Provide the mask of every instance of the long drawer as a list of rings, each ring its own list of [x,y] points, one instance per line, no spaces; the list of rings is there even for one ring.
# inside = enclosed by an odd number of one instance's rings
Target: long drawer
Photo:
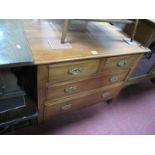
[[[94,60],[80,61],[75,62],[63,63],[53,65],[49,65],[49,81],[53,83],[57,83],[58,82],[70,80],[74,79],[78,77],[78,78],[86,76],[90,76],[96,73],[97,73],[99,65],[100,60],[98,59]]]
[[[81,108],[101,101],[105,101],[109,99],[114,98],[119,92],[121,88],[121,84],[117,84],[116,86],[103,89],[104,90],[99,90],[94,93],[91,93],[87,95],[80,94],[82,95],[78,97],[73,98],[75,99],[68,99],[68,98],[65,100],[59,100],[55,102],[50,101],[46,102],[44,109],[45,109],[44,114],[44,119],[47,120],[54,116],[62,114],[66,112],[77,110]]]
[[[53,99],[51,100],[59,99],[65,97],[67,97],[80,92],[84,92],[85,91],[94,89],[99,88],[116,83],[120,82],[124,80],[128,74],[129,71],[128,70],[118,73],[114,73],[101,75],[97,77],[87,79],[83,80],[73,81],[69,81],[64,83],[60,83],[53,85],[48,85],[47,88],[47,99]]]

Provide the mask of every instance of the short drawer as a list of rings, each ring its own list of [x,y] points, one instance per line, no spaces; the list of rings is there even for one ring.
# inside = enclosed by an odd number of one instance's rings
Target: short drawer
[[[98,70],[99,64],[99,60],[89,60],[85,61],[76,62],[64,63],[52,65],[49,65],[49,81],[55,83],[57,82],[69,80],[86,76],[89,76],[95,74]]]
[[[123,81],[124,81],[128,73],[128,71],[123,71],[123,72],[115,74],[115,73],[107,75],[104,75],[97,77],[84,80],[72,82],[60,83],[53,85],[48,85],[47,88],[47,99],[52,99],[52,100],[56,99],[60,99],[60,98],[72,96],[72,95],[77,93],[82,92],[89,90],[91,90],[99,88],[116,83]]]
[[[107,60],[104,67],[102,71],[109,71],[111,72],[115,71],[124,70],[131,68],[132,68],[132,67],[135,63],[136,61],[139,57],[139,55],[129,55],[127,56],[122,56],[107,58]]]
[[[121,88],[120,84],[119,87],[111,87],[110,89],[100,90],[98,92],[81,97],[69,100],[70,101],[63,101],[51,102],[47,102],[49,103],[45,104],[44,119],[47,120],[54,116],[62,114],[66,112],[68,112],[80,109],[80,108],[88,106],[92,104],[94,104],[98,102],[105,101],[111,99],[116,96],[119,92]]]

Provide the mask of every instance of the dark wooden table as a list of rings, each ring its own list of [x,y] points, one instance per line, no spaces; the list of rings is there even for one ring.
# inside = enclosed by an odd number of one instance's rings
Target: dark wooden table
[[[0,67],[6,67],[21,65],[31,64],[33,61],[33,60],[30,48],[24,32],[24,27],[22,21],[23,20],[0,20]]]
[[[29,122],[33,119],[36,119],[37,116],[36,105],[28,102],[30,101],[25,99],[29,97],[27,97],[25,91],[21,88],[17,82],[17,79],[19,82],[19,79],[17,75],[16,77],[14,72],[21,69],[24,66],[33,64],[33,59],[30,47],[27,40],[24,30],[23,20],[13,20],[9,19],[11,20],[0,20],[0,102],[1,106],[0,113],[0,134],[1,134],[7,131],[15,129],[17,125],[18,126],[24,123],[24,124]],[[18,67],[18,66],[22,66],[22,67]],[[17,87],[18,89],[15,88]]]

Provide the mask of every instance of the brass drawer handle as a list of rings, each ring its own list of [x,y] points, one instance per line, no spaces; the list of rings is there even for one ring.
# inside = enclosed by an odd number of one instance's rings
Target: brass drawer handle
[[[69,110],[72,106],[72,104],[67,104],[63,106],[60,108],[63,110]]]
[[[118,67],[122,67],[126,65],[128,63],[127,60],[120,60],[117,64]]]
[[[112,82],[117,82],[118,81],[118,77],[116,76],[112,76],[110,79],[111,82],[114,83]]]
[[[104,92],[102,95],[103,98],[110,97],[111,95],[111,93],[109,92]]]
[[[71,75],[76,75],[82,72],[81,68],[77,67],[75,68],[73,68],[69,69],[68,74]]]
[[[72,93],[77,91],[77,88],[75,86],[71,86],[64,89],[65,94],[66,93]]]

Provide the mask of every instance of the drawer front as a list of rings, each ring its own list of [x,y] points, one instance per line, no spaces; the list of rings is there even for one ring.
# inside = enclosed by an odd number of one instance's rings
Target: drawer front
[[[112,73],[108,73],[110,74],[106,77],[105,81],[106,80],[108,84],[114,84],[125,80],[129,72],[129,70],[125,70],[125,71],[117,73],[118,72],[114,73],[116,72]]]
[[[131,68],[132,68],[132,67],[136,61],[139,57],[139,55],[130,55],[132,56],[128,55],[130,56],[124,56],[114,57],[108,58],[102,71],[108,71],[112,72],[114,71],[125,70]]]
[[[66,63],[54,65],[50,65],[49,68],[49,81],[54,83],[62,81],[70,80],[76,78],[82,77],[85,76],[89,76],[95,74],[97,72],[99,65],[99,60],[89,60],[87,61],[76,62],[70,63]]]
[[[87,95],[88,96],[81,97],[67,101],[61,102],[56,103],[56,102],[45,104],[44,119],[47,120],[54,116],[62,114],[66,112],[77,110],[83,107],[90,106],[88,105],[94,104],[101,101],[105,101],[114,97],[118,94],[121,88],[121,86],[117,87],[116,87],[108,89],[101,91],[91,94]]]
[[[121,86],[111,89],[109,89],[101,91],[99,101],[105,101],[113,98],[117,96],[121,89]]]
[[[114,74],[116,73],[109,75],[105,75],[95,78],[93,78],[81,81],[75,82],[61,83],[49,86],[48,85],[47,92],[47,99],[53,99],[51,100],[58,99],[65,97],[68,97],[80,92],[84,92],[85,91],[99,88],[116,83],[123,81],[126,77],[128,73],[128,71],[126,71],[119,74]]]
[[[49,119],[50,117],[65,113],[66,112],[77,110],[81,108],[92,104],[97,102],[98,101],[100,97],[98,93],[92,95],[90,95],[86,97],[83,97],[78,99],[74,99],[69,101],[56,104],[50,105],[45,105],[45,115],[44,113],[45,120]]]
[[[60,83],[57,85],[48,86],[47,91],[47,99],[58,99],[62,97],[66,97],[71,96],[74,94],[85,91],[100,87],[101,81],[100,81],[95,78],[91,79],[89,79],[82,81],[66,83]]]

